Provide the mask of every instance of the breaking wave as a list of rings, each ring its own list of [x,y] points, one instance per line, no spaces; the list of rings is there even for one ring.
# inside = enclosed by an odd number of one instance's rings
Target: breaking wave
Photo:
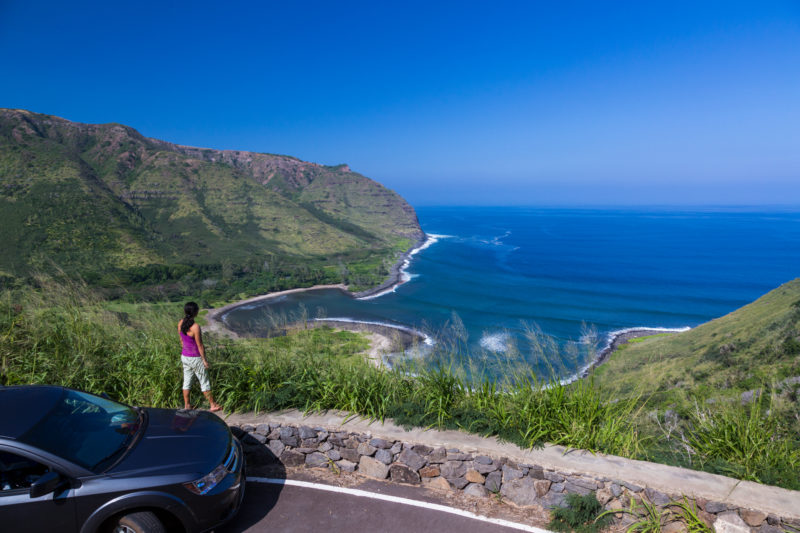
[[[493,334],[486,334],[480,339],[479,343],[481,347],[487,350],[498,353],[505,353],[508,349],[509,333],[495,333]]]
[[[408,252],[399,270],[398,282],[387,288],[377,293],[357,298],[359,300],[371,300],[395,292],[399,286],[417,277],[417,275],[411,274],[407,271],[410,266],[414,255],[436,243],[441,239],[451,237],[448,235],[430,234],[426,234],[426,239],[424,243]]]

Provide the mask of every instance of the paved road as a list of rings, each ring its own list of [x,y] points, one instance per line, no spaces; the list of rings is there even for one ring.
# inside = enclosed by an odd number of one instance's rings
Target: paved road
[[[217,531],[221,533],[248,532],[306,532],[315,531],[356,533],[397,532],[403,533],[433,531],[440,533],[519,533],[519,529],[481,521],[433,509],[393,502],[305,487],[248,482],[246,494],[242,509],[233,521]],[[411,490],[407,487],[396,487],[387,489],[398,497],[413,499],[420,502],[435,503],[436,497],[417,489]],[[361,488],[387,493],[386,483],[381,486]]]

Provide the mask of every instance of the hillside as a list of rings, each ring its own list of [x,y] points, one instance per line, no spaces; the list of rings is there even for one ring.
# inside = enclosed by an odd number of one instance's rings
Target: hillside
[[[331,167],[305,162],[289,156],[187,147],[145,137],[132,128],[117,124],[89,125],[22,110],[0,109],[0,247],[0,278],[21,278],[36,270],[57,267],[104,287],[159,284],[162,291],[174,284],[203,283],[206,290],[231,285],[245,293],[320,282],[343,282],[362,287],[383,281],[392,262],[423,236],[413,208],[396,193],[342,165]]]
[[[747,391],[769,387],[779,392],[796,383],[792,378],[800,375],[800,278],[784,284],[751,303],[729,314],[682,333],[666,336],[655,336],[625,345],[611,356],[610,360],[596,369],[595,380],[603,386],[624,393],[639,391],[646,383],[647,394],[655,393],[655,400],[672,401],[678,400],[689,391],[694,397],[709,398],[739,395]]]

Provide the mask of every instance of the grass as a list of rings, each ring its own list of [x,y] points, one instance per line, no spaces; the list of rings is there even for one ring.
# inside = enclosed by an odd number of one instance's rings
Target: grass
[[[649,383],[657,401],[662,405],[673,403],[687,410],[691,408],[691,397],[730,397],[761,386],[772,387],[774,382],[800,374],[800,279],[788,282],[751,303],[725,316],[701,325],[689,331],[673,335],[644,337],[626,345],[626,349],[613,354],[610,360],[597,369],[596,375],[599,382],[621,396],[637,390],[641,383]]]
[[[658,334],[649,335],[638,337],[632,338],[617,347],[617,351],[625,350],[634,345],[643,342],[656,338],[668,337],[674,333],[660,333]]]
[[[713,529],[706,524],[699,516],[696,502],[691,502],[684,496],[682,501],[672,502],[664,507],[660,508],[646,499],[642,499],[640,503],[631,498],[629,509],[611,509],[600,514],[599,519],[611,519],[612,515],[627,514],[632,516],[633,520],[626,529],[626,533],[658,533],[666,526],[671,523],[680,522],[687,533],[712,533]]]
[[[627,527],[626,533],[660,533],[662,527],[674,519],[673,514],[669,507],[660,509],[654,504],[644,499],[639,504],[632,498],[630,504],[630,509],[614,509],[603,512],[600,516],[602,518],[610,518],[612,514],[623,513],[628,514],[634,517],[634,522]]]
[[[702,465],[706,463],[713,464],[717,471],[733,477],[760,482],[788,484],[794,476],[800,468],[800,451],[793,439],[790,429],[781,420],[773,406],[764,406],[764,400],[762,395],[748,406],[730,404],[711,409],[698,407],[689,418],[694,429],[684,438]]]
[[[533,374],[519,374],[499,386],[484,379],[477,387],[453,366],[416,367],[414,377],[406,370],[380,371],[352,353],[366,348],[362,335],[317,328],[267,340],[228,340],[211,337],[207,339],[215,395],[229,412],[294,408],[319,411],[330,409],[344,410],[374,419],[391,417],[402,424],[448,428],[461,428],[487,435],[495,435],[527,447],[547,442],[625,455],[636,454],[641,444],[630,424],[633,403],[603,401],[590,381],[570,387],[540,382]],[[180,405],[180,374],[177,337],[173,329],[181,310],[162,305],[121,306],[100,300],[88,288],[75,282],[41,279],[41,290],[5,291],[0,299],[0,347],[3,383],[52,383],[108,394],[126,403],[170,407]]]
[[[390,370],[377,369],[356,354],[367,347],[363,335],[324,328],[298,329],[281,338],[229,340],[208,335],[207,342],[214,395],[227,411],[257,411],[293,408],[309,411],[341,410],[373,419],[391,418],[401,425],[461,429],[531,447],[549,443],[634,458],[674,462],[682,456],[686,466],[797,488],[800,471],[797,442],[779,414],[778,402],[769,403],[766,397],[745,408],[730,403],[704,404],[692,414],[651,417],[652,397],[638,393],[623,397],[611,396],[591,378],[564,386],[556,380],[542,381],[530,367],[512,363],[497,381],[463,366],[461,357],[441,353],[431,362]],[[0,292],[0,378],[3,384],[52,383],[109,395],[125,403],[161,407],[180,407],[181,374],[175,325],[181,314],[180,305],[107,302],[83,284],[65,279],[39,278],[38,289],[24,288]],[[194,390],[193,402],[202,403],[199,391]]]
[[[673,333],[660,333],[656,334],[648,335],[645,336],[633,338],[627,341],[628,344],[634,344],[642,342],[651,339],[665,337],[669,336]]]
[[[682,502],[673,502],[671,505],[676,516],[686,527],[688,533],[713,533],[714,530],[705,523],[699,516],[697,506],[694,501],[690,502],[684,495]]]
[[[645,434],[653,439],[649,452],[650,458],[659,462],[705,470],[744,479],[799,489],[798,470],[800,466],[800,411],[798,407],[800,364],[800,279],[790,281],[740,309],[683,333],[642,338],[616,353],[594,373],[596,382],[606,395],[622,399],[641,394],[643,384],[647,384],[647,419],[641,426]]]
[[[574,494],[567,494],[567,505],[563,507],[557,507],[551,511],[552,518],[547,527],[554,531],[567,533],[573,531],[577,533],[596,533],[600,531],[611,523],[612,517],[607,513],[603,513],[603,508],[596,498],[594,493],[584,495]]]

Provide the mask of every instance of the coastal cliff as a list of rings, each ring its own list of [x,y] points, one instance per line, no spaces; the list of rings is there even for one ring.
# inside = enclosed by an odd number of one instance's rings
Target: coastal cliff
[[[283,155],[189,147],[146,137],[132,128],[118,124],[84,124],[23,110],[0,109],[0,208],[4,222],[0,244],[6,252],[0,258],[0,278],[8,280],[54,265],[100,286],[158,285],[168,288],[177,283],[204,283],[204,290],[219,291],[220,287],[238,283],[231,296],[324,282],[344,283],[361,290],[379,284],[388,278],[393,264],[423,237],[414,209],[399,195],[376,182],[350,170],[347,165],[326,166]]]

